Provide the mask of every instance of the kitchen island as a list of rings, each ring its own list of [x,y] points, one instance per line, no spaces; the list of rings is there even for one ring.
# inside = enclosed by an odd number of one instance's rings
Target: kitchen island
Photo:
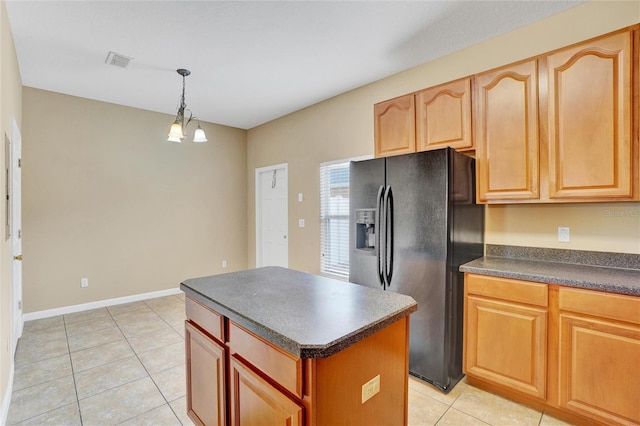
[[[186,280],[180,285],[186,296],[187,412],[196,425],[236,425],[277,424],[330,426],[359,424],[398,425],[407,424],[408,356],[409,315],[417,309],[417,304],[411,297],[277,267],[267,267],[220,275]]]

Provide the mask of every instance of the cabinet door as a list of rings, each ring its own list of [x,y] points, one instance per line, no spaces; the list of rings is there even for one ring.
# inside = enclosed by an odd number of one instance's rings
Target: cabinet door
[[[473,149],[473,144],[471,122],[471,78],[467,78],[420,91],[416,96],[416,118],[417,150],[422,151],[446,147],[450,147],[460,150]]]
[[[303,426],[303,407],[281,392],[233,356],[231,362],[231,425],[236,426],[279,426]]]
[[[630,199],[633,195],[633,144],[631,138],[631,105],[632,93],[631,68],[632,59],[631,32],[625,32],[587,43],[552,54],[547,57],[548,79],[548,97],[549,177],[549,198],[601,198]]]
[[[187,394],[187,412],[189,416],[196,424],[209,426],[216,425],[222,426],[226,424],[225,349],[209,337],[187,321],[185,327]]]
[[[608,424],[640,424],[640,374],[638,369],[640,365],[640,326],[577,316],[565,313],[560,315],[560,406]]]
[[[466,308],[465,329],[466,346],[465,359],[466,373],[494,382],[539,398],[546,398],[547,319],[547,310],[510,303],[496,301],[468,295]]]
[[[383,102],[374,105],[374,149],[375,157],[380,157],[415,152],[416,148],[415,139],[415,106],[414,95],[410,94]]]
[[[478,75],[475,80],[475,95],[477,102],[474,139],[476,144],[478,201],[483,202],[495,200],[531,200],[539,198],[539,155],[537,67],[537,60],[533,60],[521,63]]]

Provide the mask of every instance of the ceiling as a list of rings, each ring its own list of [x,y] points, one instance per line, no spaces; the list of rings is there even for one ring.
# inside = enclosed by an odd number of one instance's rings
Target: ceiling
[[[248,129],[334,96],[499,35],[578,5],[581,1],[188,1],[51,1],[6,0],[7,10],[14,38],[23,85],[101,101],[170,114],[176,114],[183,80],[176,72],[176,68],[188,68],[193,73],[186,78],[186,104],[200,120]],[[104,63],[110,51],[133,58],[126,69]]]

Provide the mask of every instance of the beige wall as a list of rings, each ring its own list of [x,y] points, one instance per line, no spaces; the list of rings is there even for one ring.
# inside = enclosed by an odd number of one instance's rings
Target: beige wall
[[[255,265],[255,200],[254,175],[256,167],[289,162],[289,267],[316,273],[319,269],[319,195],[318,170],[321,162],[373,153],[373,103],[520,60],[640,22],[640,2],[605,1],[588,3],[497,38],[487,41],[347,93],[255,128],[248,131],[248,149],[247,190],[249,266]],[[485,241],[489,243],[549,247],[557,247],[557,226],[571,227],[572,241],[559,246],[572,249],[640,253],[640,203],[584,205],[507,206],[487,208]],[[298,192],[305,193],[305,202],[297,203]],[[297,228],[298,219],[305,219],[307,227]]]
[[[5,4],[3,0],[0,4],[0,139],[2,148],[0,150],[0,164],[3,171],[0,175],[0,189],[4,195],[5,181],[4,169],[5,165],[4,138],[5,134],[11,137],[11,120],[13,116],[20,128],[22,120],[21,115],[22,107],[21,82],[14,44],[7,15]],[[12,256],[10,240],[4,240],[5,226],[5,210],[4,205],[0,210],[0,232],[2,236],[0,240],[0,404],[10,397],[6,392],[10,373],[12,365],[10,344],[11,340],[10,304],[11,292],[11,268]]]
[[[177,144],[166,142],[166,133],[174,117],[167,115],[25,87],[23,91],[23,202],[24,308],[25,313],[178,287],[180,280],[223,272],[221,261],[228,260],[228,271],[246,268],[246,134],[244,130],[202,122],[210,142],[199,144],[188,142]],[[90,279],[88,288],[79,287],[82,276]]]

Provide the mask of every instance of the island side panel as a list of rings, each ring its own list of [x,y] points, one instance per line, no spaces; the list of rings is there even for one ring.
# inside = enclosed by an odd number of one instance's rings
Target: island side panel
[[[306,422],[308,426],[331,426],[364,424],[387,425],[393,426],[407,425],[408,393],[408,347],[409,325],[407,316],[359,342],[338,353],[326,358],[312,360],[311,364],[312,372],[307,371],[307,379],[314,381],[309,388],[311,395],[307,394],[307,398],[311,398],[313,407]],[[379,375],[379,391],[363,403],[363,386]]]

